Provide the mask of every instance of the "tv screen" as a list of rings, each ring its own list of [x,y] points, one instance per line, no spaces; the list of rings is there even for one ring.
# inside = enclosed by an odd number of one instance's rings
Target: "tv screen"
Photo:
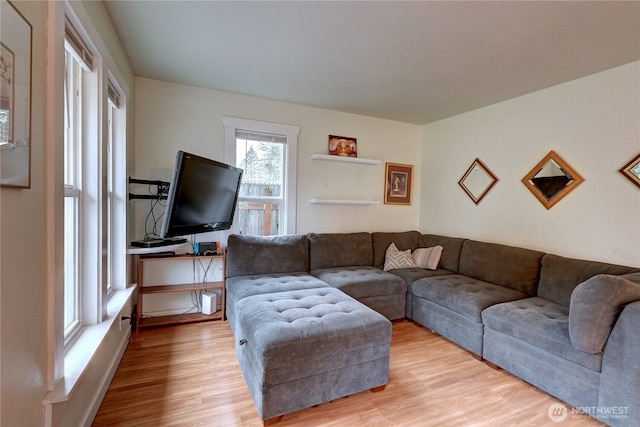
[[[161,238],[167,238],[227,229],[231,227],[237,203],[243,170],[226,164],[182,151],[177,152],[173,174],[167,198],[167,203],[161,233]]]

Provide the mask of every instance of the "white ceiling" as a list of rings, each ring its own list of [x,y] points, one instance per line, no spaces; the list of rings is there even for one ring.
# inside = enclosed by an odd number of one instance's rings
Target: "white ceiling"
[[[424,124],[638,60],[640,56],[640,2],[592,1],[470,1],[354,1],[281,2],[209,1],[104,1],[137,76],[417,124]]]

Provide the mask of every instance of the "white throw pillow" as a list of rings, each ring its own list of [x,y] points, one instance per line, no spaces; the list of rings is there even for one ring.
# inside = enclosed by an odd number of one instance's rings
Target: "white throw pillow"
[[[437,269],[443,251],[443,247],[438,245],[433,247],[427,248],[419,248],[414,251],[412,255],[413,260],[416,266],[433,270]]]
[[[412,257],[410,248],[404,251],[399,251],[393,242],[389,246],[386,251],[385,258],[384,271],[387,271],[393,269],[416,267],[416,265]]]

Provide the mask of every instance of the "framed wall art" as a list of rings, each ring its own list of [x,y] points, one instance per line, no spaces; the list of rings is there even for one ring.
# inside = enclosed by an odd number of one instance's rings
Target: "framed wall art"
[[[571,192],[584,181],[584,178],[555,152],[551,150],[526,176],[522,178],[522,182],[543,205],[548,210]]]
[[[390,163],[386,163],[385,182],[385,189],[384,204],[392,204],[411,205],[412,199],[413,165]]]
[[[30,161],[31,91],[32,37],[32,26],[10,1],[0,0],[0,185],[11,187],[30,188]]]
[[[334,155],[346,157],[357,157],[357,142],[356,138],[332,135],[329,135],[329,154]]]
[[[468,169],[458,183],[460,186],[476,205],[482,200],[498,181],[498,179],[480,159],[477,157]]]
[[[640,188],[640,153],[618,171],[621,173],[635,185]]]

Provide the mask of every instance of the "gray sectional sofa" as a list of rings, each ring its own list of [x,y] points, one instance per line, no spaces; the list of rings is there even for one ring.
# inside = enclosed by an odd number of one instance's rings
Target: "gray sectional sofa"
[[[269,419],[303,408],[368,389],[380,389],[388,380],[389,345],[391,336],[390,321],[407,317],[469,350],[475,356],[497,365],[585,413],[613,426],[640,426],[640,268],[567,258],[528,249],[411,231],[394,233],[343,233],[296,235],[265,238],[233,235],[229,238],[227,250],[227,316],[236,340],[236,350],[245,378],[262,419]],[[384,271],[385,253],[391,242],[401,251],[443,246],[440,264],[434,269],[410,267]]]

